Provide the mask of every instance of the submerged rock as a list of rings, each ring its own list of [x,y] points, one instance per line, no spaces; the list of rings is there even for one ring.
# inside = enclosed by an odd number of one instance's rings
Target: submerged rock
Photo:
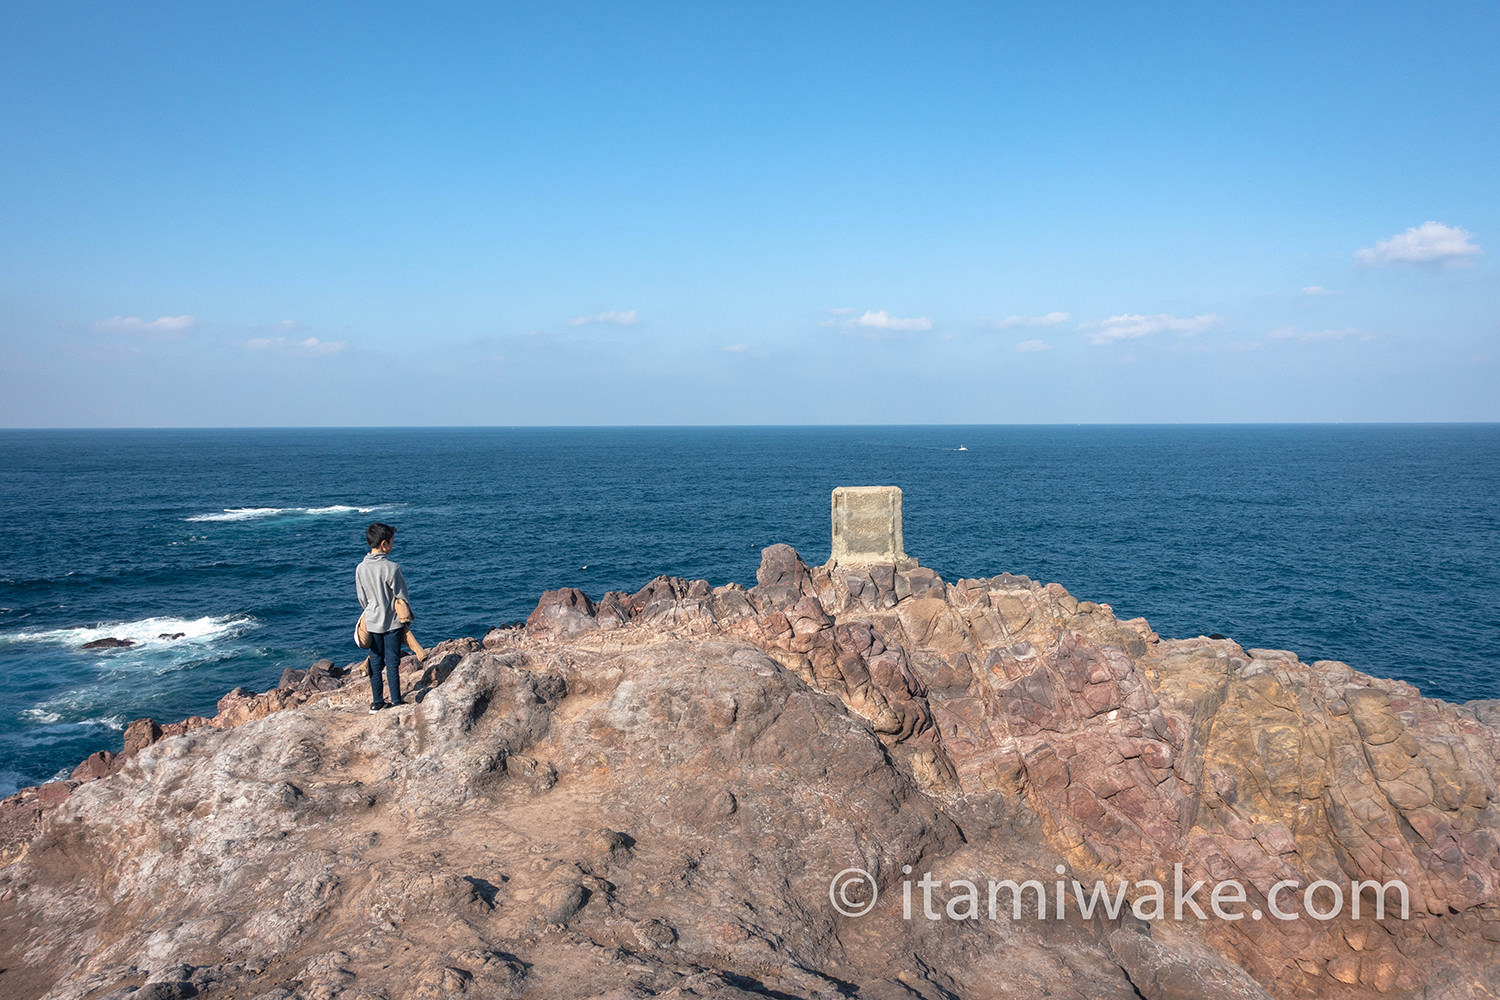
[[[84,643],[79,648],[83,650],[98,650],[118,648],[126,648],[136,645],[135,640],[112,637],[105,637]]]

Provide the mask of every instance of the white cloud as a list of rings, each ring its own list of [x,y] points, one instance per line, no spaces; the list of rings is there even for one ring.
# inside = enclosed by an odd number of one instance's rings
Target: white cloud
[[[247,349],[276,351],[307,356],[324,356],[339,353],[346,349],[347,341],[321,341],[314,336],[299,341],[283,336],[273,338],[253,338],[246,341],[244,345]]]
[[[1319,285],[1311,285],[1301,288],[1301,294],[1308,296],[1329,296],[1341,294],[1338,292],[1327,289]]]
[[[1175,333],[1181,336],[1190,336],[1220,325],[1222,321],[1217,315],[1207,314],[1194,317],[1179,317],[1166,314],[1151,315],[1121,314],[1099,322],[1084,324],[1082,328],[1089,331],[1091,343],[1102,345],[1166,332]]]
[[[1051,346],[1045,341],[1036,339],[1019,342],[1014,349],[1021,353],[1041,352],[1050,350]]]
[[[721,350],[726,353],[746,353],[749,349],[749,345],[745,344],[735,344],[723,347]]]
[[[932,329],[932,321],[926,317],[915,317],[907,318],[891,316],[885,310],[867,311],[854,322],[861,327],[892,331],[927,331]]]
[[[105,320],[97,321],[90,326],[95,332],[118,333],[138,333],[173,336],[180,335],[197,325],[197,319],[190,315],[162,317],[155,320],[146,321],[136,317],[115,316]]]
[[[1067,322],[1070,318],[1070,314],[1066,312],[1052,312],[1041,316],[1029,317],[1014,315],[999,321],[987,321],[987,325],[995,329],[1002,330],[1020,327],[1048,327]]]
[[[1377,242],[1373,248],[1362,248],[1355,253],[1359,263],[1372,266],[1395,264],[1441,264],[1447,266],[1462,266],[1482,252],[1481,246],[1471,242],[1472,234],[1462,229],[1433,221],[1428,221],[1390,238]]]
[[[598,324],[624,326],[633,326],[639,323],[638,311],[633,309],[626,311],[606,311],[590,316],[575,317],[568,321],[569,325],[574,326],[594,325]]]
[[[888,339],[894,334],[931,331],[934,325],[930,317],[906,317],[894,316],[884,310],[867,310],[856,316],[858,310],[849,308],[823,309],[829,317],[816,323],[820,328],[841,330],[845,335],[860,336],[869,339]]]

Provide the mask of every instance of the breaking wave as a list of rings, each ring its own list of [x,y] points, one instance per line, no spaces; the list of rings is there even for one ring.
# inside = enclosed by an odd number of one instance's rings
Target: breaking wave
[[[201,645],[238,635],[255,625],[257,621],[248,615],[204,617],[190,619],[164,616],[117,623],[105,623],[89,626],[17,632],[2,638],[10,643],[29,643],[63,645],[77,647],[99,640],[112,638],[131,642],[131,648],[188,644]]]
[[[278,517],[310,517],[358,513],[363,514],[373,513],[384,508],[346,505],[332,505],[320,507],[253,507],[227,508],[220,511],[189,516],[183,519],[188,522],[235,522],[259,520]]]

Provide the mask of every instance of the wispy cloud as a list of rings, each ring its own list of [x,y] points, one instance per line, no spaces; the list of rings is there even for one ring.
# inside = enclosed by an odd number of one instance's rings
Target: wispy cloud
[[[601,325],[632,326],[639,324],[638,311],[633,309],[626,311],[606,311],[590,316],[584,316],[572,318],[568,322],[570,326]]]
[[[852,323],[848,318],[854,315],[858,310],[847,307],[826,308],[822,311],[829,317],[818,322],[818,326],[824,328],[834,328]]]
[[[1472,242],[1472,234],[1463,229],[1432,221],[1427,221],[1402,233],[1376,243],[1375,247],[1359,249],[1355,256],[1360,263],[1371,266],[1402,264],[1461,266],[1472,263],[1471,258],[1482,253],[1482,247]]]
[[[1329,296],[1338,295],[1342,293],[1332,290],[1330,290],[1319,285],[1304,286],[1301,290],[1301,294],[1312,297]]]
[[[196,318],[190,315],[162,317],[148,321],[135,317],[116,316],[94,322],[90,328],[96,332],[130,334],[146,334],[162,336],[180,336],[198,324]]]
[[[1291,341],[1305,343],[1340,340],[1357,338],[1368,341],[1374,338],[1364,333],[1356,328],[1328,329],[1315,331],[1303,331],[1296,327],[1284,327],[1271,331],[1269,338],[1274,341]]]
[[[308,356],[325,356],[343,352],[347,346],[347,341],[322,341],[315,337],[309,337],[299,341],[283,336],[271,338],[255,338],[245,341],[244,345],[247,349],[257,351],[271,351]]]
[[[1181,336],[1191,336],[1222,324],[1222,319],[1213,313],[1191,317],[1179,317],[1167,314],[1146,315],[1122,314],[1097,322],[1083,324],[1080,328],[1088,332],[1091,343],[1102,345],[1149,336],[1160,333],[1175,333]]]
[[[1042,352],[1051,350],[1051,346],[1046,341],[1038,339],[1033,339],[1020,342],[1014,347],[1017,353],[1027,353]]]
[[[933,325],[929,317],[898,317],[890,315],[885,310],[867,311],[855,321],[857,326],[871,329],[902,332],[931,330]]]
[[[820,328],[838,329],[851,336],[861,336],[873,339],[884,339],[894,334],[931,331],[934,327],[931,318],[923,316],[915,317],[895,316],[884,310],[867,310],[856,316],[858,310],[851,308],[823,309],[829,317],[817,323]]]
[[[734,344],[725,346],[720,350],[725,353],[745,353],[751,348],[746,344]]]
[[[1066,312],[1053,312],[1043,315],[1030,317],[1014,315],[998,321],[986,320],[984,324],[993,329],[1002,330],[1018,328],[1031,328],[1055,326],[1069,321],[1071,315]]]

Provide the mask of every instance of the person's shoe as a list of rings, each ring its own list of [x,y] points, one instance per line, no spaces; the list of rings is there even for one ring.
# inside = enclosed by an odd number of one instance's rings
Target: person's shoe
[[[372,703],[369,710],[369,714],[374,714],[389,706],[384,702],[379,702],[377,703]]]

